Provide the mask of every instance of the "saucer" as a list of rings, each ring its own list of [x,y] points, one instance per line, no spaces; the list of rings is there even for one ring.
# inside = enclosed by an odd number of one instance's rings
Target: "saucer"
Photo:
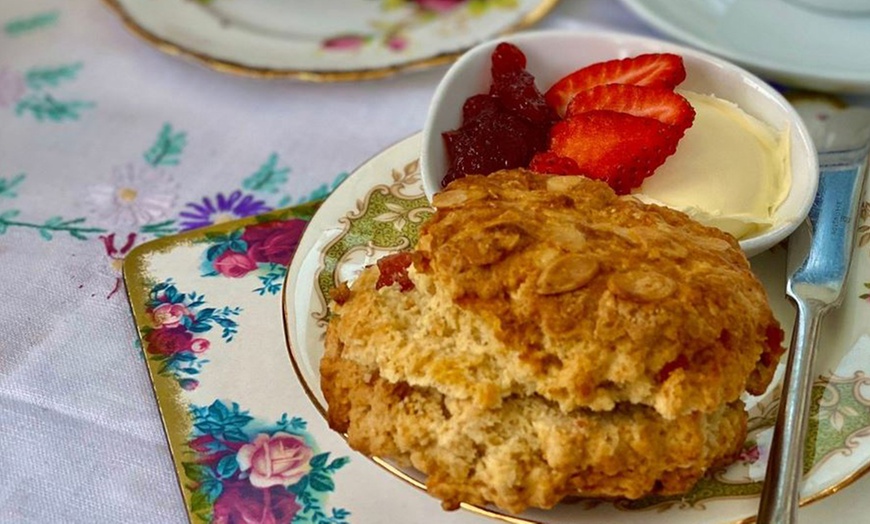
[[[164,52],[190,59],[221,72],[264,78],[292,78],[311,81],[347,81],[380,78],[402,71],[425,68],[447,63],[475,44],[501,34],[521,29],[538,21],[554,7],[559,0],[460,0],[453,2],[425,0],[153,0],[103,0],[120,16],[131,31]]]
[[[658,30],[672,37],[737,63],[763,76],[785,84],[826,91],[849,93],[870,93],[870,50],[866,45],[870,38],[870,16],[842,16],[805,8],[786,0],[685,0],[678,2],[670,0],[622,0],[623,4]]]

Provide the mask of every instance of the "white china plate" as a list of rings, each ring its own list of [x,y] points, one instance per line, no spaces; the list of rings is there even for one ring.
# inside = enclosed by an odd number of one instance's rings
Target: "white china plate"
[[[870,93],[870,15],[848,16],[822,13],[784,0],[621,0],[626,6],[657,29],[670,36],[742,65],[765,77],[787,84],[826,91],[849,93]]]
[[[387,76],[396,72],[446,63],[471,46],[500,34],[528,26],[543,17],[559,0],[372,0],[103,0],[118,12],[131,30],[165,52],[186,57],[223,72],[268,78],[285,77],[316,81],[360,80]]]
[[[288,271],[283,300],[285,328],[291,359],[300,381],[316,408],[324,414],[327,406],[321,392],[319,367],[328,315],[328,292],[341,281],[354,279],[360,270],[385,255],[414,245],[419,227],[432,211],[424,194],[419,168],[421,136],[417,134],[389,148],[362,165],[324,202],[309,224]],[[859,243],[844,305],[825,318],[817,367],[811,435],[806,444],[812,467],[802,492],[803,504],[831,495],[870,470],[870,329],[865,321],[870,310],[870,251],[869,204],[865,204],[862,234],[867,238]],[[756,511],[779,396],[771,391],[761,397],[746,398],[749,412],[749,436],[741,458],[727,469],[715,472],[684,497],[614,503],[592,500],[560,505],[548,511],[529,511],[519,515],[508,515],[494,509],[466,506],[468,510],[513,523],[617,522],[623,524],[734,523],[748,521]],[[753,258],[753,269],[766,286],[774,311],[786,330],[788,341],[794,312],[784,297],[784,274],[785,248],[780,245]],[[420,488],[420,472],[400,469],[378,460],[385,470]]]

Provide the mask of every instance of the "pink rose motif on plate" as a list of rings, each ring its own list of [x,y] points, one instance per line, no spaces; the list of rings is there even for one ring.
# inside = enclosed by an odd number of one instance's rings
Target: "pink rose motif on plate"
[[[406,49],[408,45],[408,41],[407,38],[401,35],[392,35],[387,39],[386,44],[389,49],[393,51],[402,51]]]
[[[327,497],[337,488],[332,476],[351,461],[349,457],[329,458],[330,452],[317,453],[316,438],[306,430],[307,423],[303,418],[285,413],[273,424],[257,420],[235,402],[216,400],[209,405],[191,405],[190,416],[192,427],[188,445],[194,457],[183,464],[186,483],[199,501],[195,514],[199,516],[211,512],[210,522],[217,524],[289,524],[293,522],[328,524],[349,524],[350,511],[340,507],[326,508]]]
[[[445,12],[450,11],[463,4],[467,1],[465,0],[413,0],[419,7],[425,10],[439,12]]]
[[[232,278],[240,278],[257,269],[257,262],[246,253],[241,253],[228,250],[216,258],[213,263],[214,269],[221,275]]]
[[[296,499],[295,495],[280,487],[269,488],[264,490],[256,489],[246,482],[232,481],[225,483],[221,495],[215,503],[213,524],[278,524],[291,522],[301,508]]]
[[[338,36],[326,39],[321,42],[322,49],[334,51],[351,51],[360,49],[367,43],[367,37],[362,35],[340,35]]]
[[[209,360],[200,357],[211,348],[213,339],[205,334],[218,327],[221,340],[231,342],[238,331],[238,322],[232,318],[241,314],[241,307],[207,307],[205,296],[194,291],[181,292],[171,278],[151,286],[145,310],[153,326],[144,328],[141,333],[143,350],[150,356],[148,360],[157,365],[156,373],[174,378],[183,390],[192,391],[199,387],[199,373]]]
[[[240,470],[244,472],[249,471],[249,480],[252,485],[259,488],[266,488],[279,485],[287,487],[295,484],[307,474],[311,469],[309,462],[313,455],[312,451],[302,438],[286,433],[278,432],[271,436],[264,433],[259,434],[252,443],[244,445],[240,448],[236,457]]]
[[[744,448],[738,455],[738,460],[739,460],[747,464],[752,464],[758,461],[761,455],[761,452],[758,445],[753,445],[748,448]]]
[[[170,328],[162,328],[151,331],[144,337],[147,344],[147,351],[152,354],[171,355],[189,349],[193,337],[182,325]]]
[[[307,223],[305,220],[297,219],[283,221],[269,222],[247,227],[241,237],[248,245],[248,253],[254,262],[288,265],[292,256],[295,251]]]
[[[154,309],[151,313],[152,318],[155,324],[167,328],[172,328],[180,325],[184,317],[192,315],[186,306],[179,304],[173,304],[167,303],[161,305]]]
[[[191,341],[190,346],[191,351],[195,353],[202,353],[206,351],[210,348],[210,343],[207,339],[201,338],[196,338]]]

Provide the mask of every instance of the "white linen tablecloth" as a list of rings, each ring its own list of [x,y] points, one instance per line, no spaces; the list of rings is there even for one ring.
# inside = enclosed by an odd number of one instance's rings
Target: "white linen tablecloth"
[[[386,147],[421,129],[432,93],[445,67],[371,82],[318,85],[288,81],[264,81],[223,75],[163,54],[127,32],[116,15],[96,0],[5,0],[0,3],[0,296],[0,513],[0,523],[89,523],[102,522],[181,523],[186,517],[154,397],[119,278],[120,262],[131,247],[160,234],[202,225],[218,219],[253,214],[305,200]],[[593,23],[642,34],[657,34],[615,0],[565,0],[538,27],[575,27]],[[870,486],[866,478],[841,493],[801,510],[801,522],[866,523],[870,502],[863,494]],[[270,190],[245,203],[232,194],[245,191],[247,178],[268,160],[283,168]],[[202,199],[224,202],[222,209],[202,211]],[[159,152],[151,147],[158,142],[175,146]],[[127,198],[115,198],[120,188],[128,188]]]

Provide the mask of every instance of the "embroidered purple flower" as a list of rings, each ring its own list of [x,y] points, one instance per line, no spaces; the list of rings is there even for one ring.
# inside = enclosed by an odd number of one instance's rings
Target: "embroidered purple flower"
[[[264,201],[258,200],[252,195],[246,195],[238,190],[226,196],[222,193],[218,193],[214,198],[204,197],[200,203],[192,202],[185,204],[187,210],[180,213],[180,229],[184,231],[203,227],[236,219],[264,213],[273,210]]]

